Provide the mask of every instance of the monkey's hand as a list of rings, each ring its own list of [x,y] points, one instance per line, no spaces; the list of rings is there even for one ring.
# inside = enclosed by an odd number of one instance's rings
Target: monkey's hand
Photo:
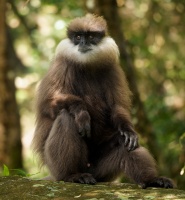
[[[78,114],[75,114],[75,120],[79,133],[82,137],[86,137],[85,136],[89,138],[91,135],[90,131],[91,131],[90,121],[90,117],[89,113],[85,110],[81,110]]]
[[[128,151],[132,151],[134,150],[139,146],[138,141],[138,136],[136,132],[134,130],[130,129],[126,130],[122,129],[119,129],[119,132],[124,139],[124,145],[127,147]]]

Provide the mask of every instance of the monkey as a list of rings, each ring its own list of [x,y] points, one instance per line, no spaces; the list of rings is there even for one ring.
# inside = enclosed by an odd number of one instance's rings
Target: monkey
[[[39,155],[42,164],[47,166],[51,174],[50,179],[56,181],[72,182],[86,184],[95,184],[98,182],[104,182],[113,181],[123,173],[134,182],[144,188],[150,187],[173,188],[174,185],[171,179],[158,176],[156,164],[153,158],[147,149],[139,145],[138,139],[138,135],[131,120],[131,102],[132,94],[129,88],[125,74],[119,63],[119,52],[118,47],[113,38],[109,36],[106,20],[100,16],[90,14],[83,17],[78,17],[71,21],[67,28],[67,37],[60,42],[57,47],[52,61],[47,73],[41,81],[38,88],[36,96],[36,126],[33,141],[34,151]]]

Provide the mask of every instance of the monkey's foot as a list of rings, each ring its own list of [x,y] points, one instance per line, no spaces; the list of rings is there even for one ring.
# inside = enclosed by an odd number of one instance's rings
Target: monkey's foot
[[[87,173],[77,173],[79,174],[74,174],[65,179],[64,181],[69,182],[79,183],[84,184],[92,184],[92,185],[96,184],[96,180],[95,179],[91,174]]]
[[[148,188],[146,187],[150,187],[165,188],[174,188],[174,184],[173,184],[172,180],[169,179],[165,177],[158,177],[156,178],[155,178],[152,180],[146,183],[142,184],[141,185],[143,189]]]

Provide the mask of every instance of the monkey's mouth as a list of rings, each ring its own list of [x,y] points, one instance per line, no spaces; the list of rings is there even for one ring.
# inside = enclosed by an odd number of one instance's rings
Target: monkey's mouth
[[[86,53],[92,50],[92,48],[88,47],[79,47],[78,50],[79,51],[82,53]]]

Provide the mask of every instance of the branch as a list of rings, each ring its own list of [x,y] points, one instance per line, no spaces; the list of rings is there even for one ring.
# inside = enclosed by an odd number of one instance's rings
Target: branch
[[[26,72],[28,68],[23,64],[21,60],[17,55],[15,49],[13,45],[14,42],[12,37],[11,36],[10,32],[12,31],[10,29],[7,25],[6,28],[7,36],[8,46],[7,44],[8,48],[8,62],[10,67],[15,69],[17,73],[18,72],[24,73]]]
[[[37,25],[35,23],[35,25],[31,27],[27,24],[27,20],[20,14],[17,8],[14,3],[16,3],[12,0],[8,0],[12,7],[12,9],[14,13],[18,18],[20,20],[21,24],[24,28],[28,36],[29,36],[30,42],[33,48],[37,48],[37,44],[33,38],[31,36],[32,32],[37,29]],[[26,1],[28,2],[30,0]]]

